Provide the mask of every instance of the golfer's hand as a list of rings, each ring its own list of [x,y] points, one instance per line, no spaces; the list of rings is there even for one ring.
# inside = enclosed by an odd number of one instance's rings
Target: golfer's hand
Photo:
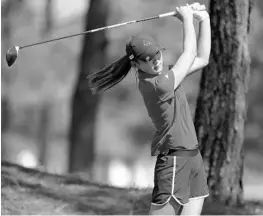
[[[191,19],[193,19],[193,11],[188,4],[185,6],[176,7],[176,12],[177,12],[175,16],[176,17],[183,22],[183,21]]]
[[[200,5],[201,4],[197,2],[190,5],[190,6],[193,11],[193,14],[196,19],[200,22],[204,20],[205,19],[209,18],[209,15],[207,11],[202,8],[204,6]]]

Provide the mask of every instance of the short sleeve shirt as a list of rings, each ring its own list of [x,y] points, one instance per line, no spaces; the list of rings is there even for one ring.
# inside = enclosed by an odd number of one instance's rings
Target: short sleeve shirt
[[[198,148],[198,143],[196,134],[191,114],[183,86],[181,84],[174,90],[174,72],[165,67],[163,71],[160,75],[153,75],[139,71],[139,89],[143,98],[147,111],[156,129],[156,132],[153,138],[151,146],[151,155],[154,156],[161,154],[167,154],[169,150],[173,149],[174,150],[180,149],[189,150]]]

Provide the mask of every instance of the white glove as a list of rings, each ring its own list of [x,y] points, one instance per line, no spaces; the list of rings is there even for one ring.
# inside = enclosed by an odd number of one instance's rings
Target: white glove
[[[209,15],[207,11],[205,9],[204,11],[203,5],[200,5],[200,3],[196,3],[198,2],[194,3],[190,5],[189,5],[193,11],[193,16],[200,22],[210,17],[209,16]]]

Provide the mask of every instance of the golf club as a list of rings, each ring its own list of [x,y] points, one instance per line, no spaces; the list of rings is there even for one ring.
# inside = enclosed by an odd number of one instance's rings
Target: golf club
[[[19,50],[30,47],[55,41],[73,37],[81,35],[86,35],[92,33],[98,32],[100,31],[109,29],[122,26],[129,24],[142,22],[155,19],[161,18],[169,16],[173,16],[176,15],[176,11],[172,11],[167,13],[161,14],[154,16],[138,20],[134,20],[117,24],[111,25],[90,30],[75,34],[65,36],[52,39],[39,42],[26,45],[18,46],[14,46],[9,49],[6,54],[6,61],[9,67],[11,67],[15,62],[18,56],[19,52]],[[205,10],[205,5],[201,5],[201,10]]]

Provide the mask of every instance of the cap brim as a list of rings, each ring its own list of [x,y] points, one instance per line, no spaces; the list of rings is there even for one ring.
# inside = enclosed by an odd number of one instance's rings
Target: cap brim
[[[157,45],[153,48],[153,46],[151,50],[147,50],[147,51],[141,54],[136,58],[143,61],[146,61],[147,56],[148,57],[152,58],[160,51],[165,50],[165,48],[161,46]]]

